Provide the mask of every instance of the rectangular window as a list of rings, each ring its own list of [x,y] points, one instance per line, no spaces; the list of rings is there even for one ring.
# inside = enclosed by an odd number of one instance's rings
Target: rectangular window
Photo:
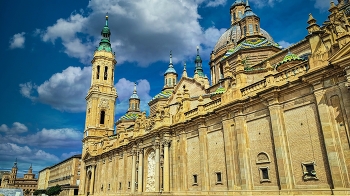
[[[247,27],[245,26],[243,27],[244,31],[244,36],[248,35],[247,34]]]
[[[193,177],[193,185],[197,185],[198,181],[198,177],[197,174],[194,174]]]
[[[220,172],[216,172],[216,184],[222,184],[222,173]]]
[[[129,190],[131,186],[131,182],[129,180],[128,184],[128,188]]]
[[[108,184],[108,190],[110,190],[110,184]]]
[[[101,111],[100,116],[100,124],[104,124],[105,115],[105,111]]]
[[[122,187],[122,183],[120,182],[119,182],[119,189],[120,191]]]
[[[253,33],[254,29],[253,31],[253,25],[251,24],[249,24],[249,34],[251,35],[255,34]]]
[[[260,179],[261,184],[263,182],[270,182],[269,173],[269,167],[259,167]]]
[[[104,73],[104,80],[107,80],[108,74],[108,67],[106,65]]]
[[[306,180],[318,180],[317,175],[316,177],[315,163],[313,162],[304,162],[303,164],[302,162],[303,174],[303,179]]]

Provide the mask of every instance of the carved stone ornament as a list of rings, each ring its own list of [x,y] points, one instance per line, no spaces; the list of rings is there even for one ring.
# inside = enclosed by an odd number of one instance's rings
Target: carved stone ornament
[[[172,141],[168,139],[164,139],[162,142],[162,143],[164,146],[165,147],[169,147],[169,146],[171,142]]]
[[[148,155],[147,162],[148,160],[148,169],[146,183],[146,192],[154,192],[155,190],[155,170],[156,166],[155,159],[155,154],[156,153],[152,152]]]
[[[109,103],[108,99],[106,99],[102,98],[100,101],[99,105],[97,106],[100,108],[105,108],[103,109],[109,108]]]

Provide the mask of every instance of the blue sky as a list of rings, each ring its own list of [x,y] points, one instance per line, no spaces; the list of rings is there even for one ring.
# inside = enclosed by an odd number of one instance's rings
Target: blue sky
[[[128,100],[133,90],[133,83],[137,82],[138,93],[141,98],[142,110],[147,110],[147,102],[160,91],[163,85],[163,73],[167,68],[169,60],[169,51],[172,50],[175,69],[181,76],[182,62],[186,61],[189,76],[193,77],[196,46],[199,45],[205,73],[209,76],[209,55],[219,37],[230,25],[229,7],[235,0],[142,0],[138,1],[120,0],[95,0],[87,1],[55,0],[15,0],[13,1],[0,1],[0,26],[2,26],[0,44],[0,59],[2,60],[0,76],[1,99],[0,106],[0,170],[10,170],[16,157],[19,165],[20,176],[27,171],[31,163],[35,172],[81,152],[81,142],[85,120],[85,99],[90,83],[92,54],[100,39],[100,32],[104,24],[104,16],[108,11],[112,46],[116,54],[117,66],[115,70],[115,84],[119,96],[116,109],[116,120],[126,112]],[[275,41],[286,47],[304,38],[307,34],[306,24],[310,12],[321,26],[328,16],[329,0],[249,0],[252,10],[260,17],[262,28],[269,32]]]

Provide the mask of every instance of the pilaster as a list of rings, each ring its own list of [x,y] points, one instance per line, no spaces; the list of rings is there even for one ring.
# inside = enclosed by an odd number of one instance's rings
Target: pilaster
[[[155,159],[156,164],[155,173],[155,191],[158,192],[160,191],[160,148],[159,137],[157,136],[155,140],[154,146],[156,150],[154,151],[156,152]]]
[[[323,88],[322,82],[313,83],[314,87],[314,95],[316,99],[319,118],[320,118],[321,127],[323,134],[327,155],[333,186],[334,189],[347,188],[350,186],[348,182],[350,181],[348,172],[347,167],[346,159],[350,159],[346,155],[350,153],[345,150],[341,144],[342,144],[339,131],[336,124],[332,122],[332,115],[330,111],[330,106],[327,100],[326,92]]]
[[[233,142],[232,130],[233,120],[229,118],[227,114],[222,116],[223,132],[224,145],[225,149],[226,164],[227,178],[228,184],[228,188],[229,190],[233,190],[234,188],[235,183],[236,183],[234,179],[235,176],[234,171],[234,150],[232,140]]]
[[[163,180],[164,178],[163,186],[164,192],[169,192],[170,190],[170,173],[169,156],[169,150],[170,142],[172,142],[168,139],[164,139],[163,141],[164,147],[164,166],[163,164],[164,173]]]
[[[198,119],[198,125],[199,139],[200,159],[200,164],[201,162],[200,169],[201,167],[200,172],[202,188],[203,191],[209,191],[210,189],[209,183],[210,181],[209,175],[208,156],[207,137],[207,129],[204,118],[200,119]]]
[[[284,115],[282,108],[279,102],[277,92],[269,95],[267,99],[268,103],[268,107],[270,115],[270,119],[275,152],[278,171],[279,185],[281,190],[288,189],[293,189],[293,178],[291,168],[291,162],[289,156],[289,151],[287,147],[287,142]],[[288,191],[284,193],[289,194]]]
[[[131,185],[131,192],[134,193],[136,188],[136,146],[134,146],[132,152],[132,170]]]
[[[252,188],[251,185],[251,174],[249,166],[249,156],[247,150],[249,147],[247,141],[248,136],[247,133],[246,122],[243,113],[242,108],[240,108],[236,113],[235,118],[234,116],[235,126],[235,131],[237,135],[238,149],[238,160],[240,175],[240,185],[242,190],[248,190]]]
[[[143,149],[139,149],[139,156],[138,171],[138,193],[144,192],[143,191],[142,189],[143,185],[143,160],[144,162],[143,157],[143,151],[144,151]]]

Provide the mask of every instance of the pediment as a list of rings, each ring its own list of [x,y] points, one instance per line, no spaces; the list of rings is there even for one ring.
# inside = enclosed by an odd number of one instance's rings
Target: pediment
[[[174,92],[169,99],[168,102],[170,105],[176,102],[177,95],[180,91],[181,94],[183,94],[183,87],[185,84],[186,88],[187,90],[188,88],[190,95],[190,97],[194,96],[201,95],[205,94],[205,88],[202,84],[191,78],[186,77],[182,77],[179,82],[174,89]]]
[[[87,151],[83,157],[83,158],[81,159],[85,161],[90,159],[94,157],[92,156],[91,155],[88,151]]]
[[[333,55],[329,60],[330,63],[334,65],[339,65],[346,61],[349,61],[350,59],[350,42],[348,43]]]

